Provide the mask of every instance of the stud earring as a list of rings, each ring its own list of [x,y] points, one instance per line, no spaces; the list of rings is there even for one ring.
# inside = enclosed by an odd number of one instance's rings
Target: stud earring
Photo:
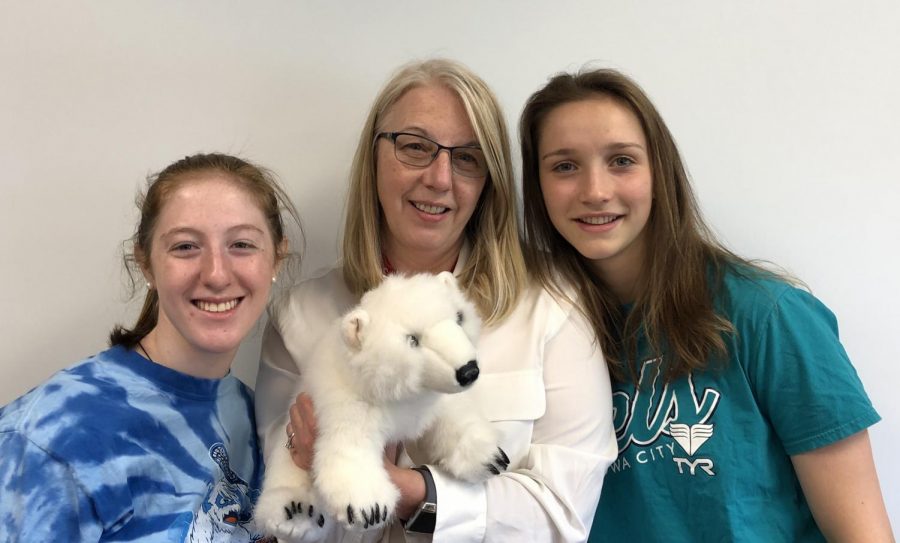
[[[153,287],[151,283],[149,282],[147,282],[146,285],[148,290],[152,290]]]
[[[277,278],[276,276],[272,276],[272,282],[273,284],[277,282]]]

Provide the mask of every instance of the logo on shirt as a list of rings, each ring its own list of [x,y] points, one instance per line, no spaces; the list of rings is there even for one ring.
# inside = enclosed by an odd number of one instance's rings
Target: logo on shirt
[[[693,456],[703,443],[704,443],[713,435],[713,425],[709,424],[697,424],[689,426],[686,424],[672,422],[669,426],[669,433],[681,447],[689,456]]]
[[[214,443],[209,450],[209,455],[219,468],[222,475],[220,479],[209,484],[205,495],[194,517],[184,540],[191,543],[225,541],[257,542],[263,540],[263,534],[259,533],[252,519],[253,498],[259,492],[250,488],[249,484],[231,469],[227,451],[222,443]]]
[[[702,474],[715,475],[713,461],[709,458],[694,457],[706,442],[713,437],[714,425],[710,422],[721,397],[720,392],[711,388],[698,389],[691,374],[674,382],[666,383],[663,377],[662,364],[664,360],[660,357],[642,362],[637,385],[630,391],[616,391],[613,396],[613,415],[619,450],[619,457],[609,469],[615,473],[640,465],[671,459],[679,474],[694,475]]]
[[[681,447],[688,456],[693,456],[697,451],[713,434],[713,424],[701,424],[689,425],[672,422],[669,426],[669,433]],[[690,475],[695,475],[698,468],[709,475],[715,475],[713,470],[714,464],[710,458],[699,458],[692,460],[686,458],[672,457],[677,466],[680,474],[685,474],[684,467],[689,470]]]

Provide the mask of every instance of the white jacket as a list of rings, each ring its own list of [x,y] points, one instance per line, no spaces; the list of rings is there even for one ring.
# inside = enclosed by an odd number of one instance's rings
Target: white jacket
[[[502,433],[501,446],[511,460],[508,471],[477,485],[458,481],[430,465],[437,489],[437,517],[434,537],[404,534],[399,522],[381,532],[350,532],[334,534],[328,540],[356,541],[513,542],[586,541],[607,468],[616,459],[617,447],[612,421],[611,389],[607,369],[590,327],[577,310],[559,301],[545,291],[534,288],[525,293],[515,309],[502,323],[483,329],[478,345],[480,373],[476,396],[483,412]],[[326,327],[358,301],[346,288],[339,268],[320,277],[303,282],[270,309],[270,321],[264,337],[255,397],[258,429],[267,456],[272,447],[284,445],[287,414],[299,378],[296,360],[308,355]],[[408,443],[400,465],[418,465],[415,443]]]

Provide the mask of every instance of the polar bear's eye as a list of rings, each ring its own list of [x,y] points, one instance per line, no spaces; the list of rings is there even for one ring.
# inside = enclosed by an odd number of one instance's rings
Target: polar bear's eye
[[[456,320],[457,324],[460,325],[462,324],[464,319],[463,317],[463,313],[460,311],[458,311],[456,317],[457,317]]]
[[[413,334],[407,336],[407,338],[409,346],[414,347],[418,347],[419,345],[419,338],[415,335],[411,335]]]

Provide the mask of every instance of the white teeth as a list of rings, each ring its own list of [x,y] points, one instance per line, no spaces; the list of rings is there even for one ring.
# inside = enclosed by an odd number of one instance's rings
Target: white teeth
[[[422,204],[413,202],[413,204],[417,209],[426,213],[433,214],[441,214],[449,208],[439,206],[429,205]]]
[[[201,300],[196,302],[196,304],[201,310],[214,313],[223,312],[233,309],[237,304],[239,300],[235,299],[227,302],[215,303],[206,302]]]
[[[593,217],[584,217],[580,219],[583,222],[594,225],[600,225],[609,223],[618,218],[618,216],[605,216],[599,217],[595,216]]]

